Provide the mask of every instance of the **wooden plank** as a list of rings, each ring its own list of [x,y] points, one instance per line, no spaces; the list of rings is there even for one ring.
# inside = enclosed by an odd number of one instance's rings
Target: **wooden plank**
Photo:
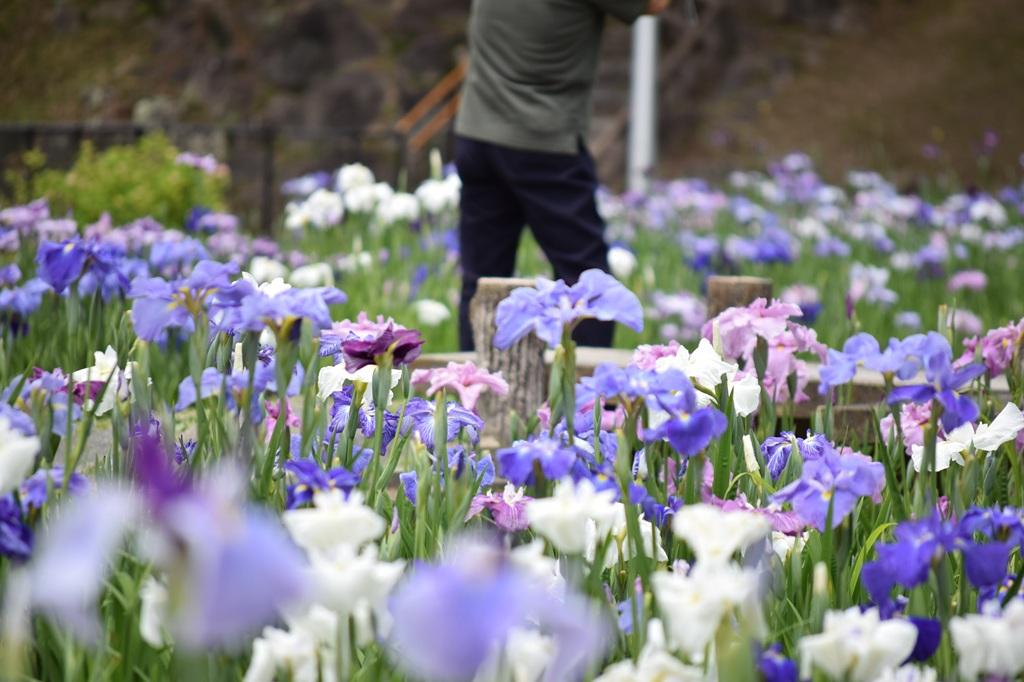
[[[468,60],[460,60],[456,67],[447,74],[420,100],[395,125],[396,130],[404,134],[408,134],[419,124],[423,117],[438,105],[462,84],[467,72]]]

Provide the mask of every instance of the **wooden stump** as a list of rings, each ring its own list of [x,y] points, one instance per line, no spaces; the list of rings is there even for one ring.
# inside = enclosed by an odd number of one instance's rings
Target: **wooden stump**
[[[746,306],[759,298],[772,299],[772,280],[757,277],[739,276],[711,276],[708,280],[708,319],[712,319],[728,308]]]
[[[502,445],[509,444],[510,415],[514,412],[526,421],[535,414],[547,398],[548,369],[545,362],[546,344],[531,333],[506,350],[498,350],[493,344],[496,327],[495,322],[497,306],[517,287],[534,287],[534,279],[480,278],[475,296],[470,303],[470,319],[473,332],[477,365],[493,372],[500,372],[511,388],[509,394],[503,397],[485,391],[476,407],[485,422],[484,434],[490,442]]]

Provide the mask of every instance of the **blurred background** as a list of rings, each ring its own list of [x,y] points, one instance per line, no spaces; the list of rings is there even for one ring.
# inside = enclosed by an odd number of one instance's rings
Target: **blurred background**
[[[26,165],[25,150],[39,149],[50,166],[69,166],[85,140],[100,148],[136,139],[153,129],[163,130],[179,148],[215,155],[231,168],[232,206],[268,228],[284,204],[278,188],[286,178],[355,161],[367,163],[381,179],[410,187],[428,174],[427,152],[438,147],[447,159],[470,0],[4,0],[0,5],[0,155],[6,185]],[[719,177],[734,169],[760,167],[796,149],[812,155],[825,179],[835,179],[854,167],[880,170],[908,189],[924,178],[945,178],[951,186],[991,186],[1019,175],[1024,141],[1024,4],[1019,0],[676,0],[660,26],[658,177]],[[609,23],[602,56],[591,141],[605,183],[622,188],[629,88],[630,30]]]

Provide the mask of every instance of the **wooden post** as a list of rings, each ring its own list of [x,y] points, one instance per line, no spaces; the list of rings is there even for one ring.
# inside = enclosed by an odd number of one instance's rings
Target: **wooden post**
[[[510,393],[503,398],[485,391],[478,404],[478,410],[485,423],[485,434],[491,441],[503,446],[509,444],[510,413],[514,412],[526,421],[535,414],[546,399],[548,375],[545,359],[546,344],[531,333],[506,350],[499,350],[493,346],[497,305],[517,287],[533,287],[535,283],[533,279],[481,278],[470,306],[470,317],[478,366],[485,368],[492,372],[500,372],[510,386]]]
[[[772,280],[757,277],[739,276],[711,276],[708,280],[708,319],[712,319],[728,308],[746,306],[759,298],[772,299]]]

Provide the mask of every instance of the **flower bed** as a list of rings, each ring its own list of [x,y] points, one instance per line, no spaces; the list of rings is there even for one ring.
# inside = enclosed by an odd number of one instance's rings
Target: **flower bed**
[[[52,217],[45,201],[0,210],[7,265],[0,272],[4,334],[0,363],[0,543],[5,674],[39,679],[456,680],[910,680],[1012,678],[1024,672],[1024,512],[1021,321],[966,338],[960,317],[937,316],[939,329],[878,341],[895,322],[875,304],[931,305],[930,280],[896,292],[872,266],[857,267],[836,323],[816,331],[806,289],[728,310],[706,321],[677,299],[669,306],[694,337],[635,346],[627,364],[599,364],[583,379],[570,331],[583,318],[614,320],[637,341],[651,333],[644,244],[683,243],[682,254],[711,253],[703,268],[764,259],[796,245],[759,208],[692,183],[669,184],[653,196],[609,198],[622,222],[638,212],[671,214],[657,235],[635,236],[638,266],[617,278],[592,270],[573,286],[545,280],[517,290],[497,307],[497,346],[534,334],[552,351],[547,405],[515,420],[511,441],[482,448],[481,396],[506,393],[517,381],[462,362],[412,370],[424,349],[445,350],[451,329],[432,306],[409,304],[411,289],[435,291],[442,308],[456,280],[446,227],[458,193],[455,179],[436,180],[400,201],[353,166],[339,173],[340,193],[307,179],[287,217],[297,251],[242,235],[232,215],[196,211],[185,233],[142,219],[120,226]],[[1009,280],[1021,229],[999,225],[1017,210],[982,195],[913,206],[873,175],[849,204],[810,180],[799,158],[765,176],[797,219],[788,226],[815,245],[861,234],[855,224],[797,225],[830,210],[886,221],[891,240],[927,242],[917,265],[927,271],[941,234],[950,262],[991,267],[989,282]],[[878,379],[869,439],[850,440],[836,425],[836,410],[850,403],[858,373]],[[699,224],[724,208],[735,217],[753,211],[763,232],[710,248],[717,226]],[[989,321],[1019,307],[1020,300],[978,296]],[[818,403],[808,432],[794,433],[798,407],[813,396]],[[441,274],[405,281],[397,304],[394,283],[424,263]],[[423,258],[399,258],[413,222]],[[880,233],[866,229],[857,249],[874,249]],[[977,287],[980,276],[959,274],[956,286]]]

